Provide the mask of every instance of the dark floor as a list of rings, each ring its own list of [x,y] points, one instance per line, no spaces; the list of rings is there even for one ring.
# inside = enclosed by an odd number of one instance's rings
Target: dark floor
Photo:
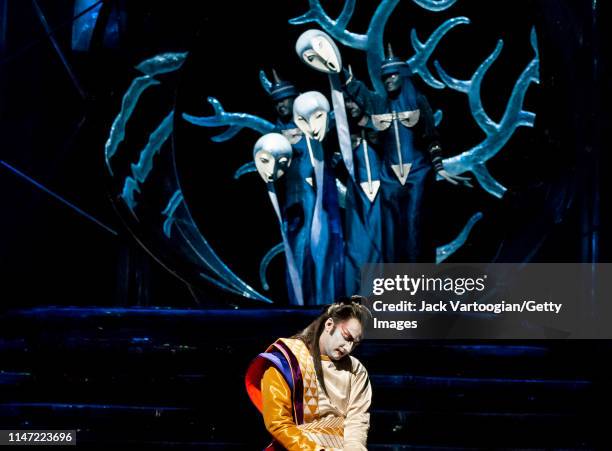
[[[244,391],[243,378],[248,362],[278,336],[290,336],[317,314],[310,310],[190,310],[91,308],[42,308],[8,312],[0,318],[0,423],[3,429],[77,429],[77,445],[100,448],[170,447],[176,449],[263,449],[268,439],[261,420]],[[374,390],[369,445],[370,450],[439,449],[590,449],[598,447],[598,431],[602,429],[596,406],[609,395],[609,384],[604,361],[612,346],[605,341],[470,342],[448,341],[365,341],[356,354],[368,368]]]

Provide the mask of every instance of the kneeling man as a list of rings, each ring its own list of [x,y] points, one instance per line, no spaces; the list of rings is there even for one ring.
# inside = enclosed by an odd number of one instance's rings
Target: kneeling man
[[[365,450],[369,425],[369,409],[371,401],[371,387],[366,368],[350,354],[363,338],[363,330],[371,316],[367,308],[361,304],[364,298],[353,296],[338,301],[324,308],[323,313],[301,332],[291,338],[280,338],[253,361],[247,370],[246,387],[251,400],[262,414],[266,428],[274,438],[267,449],[271,451],[284,450]]]

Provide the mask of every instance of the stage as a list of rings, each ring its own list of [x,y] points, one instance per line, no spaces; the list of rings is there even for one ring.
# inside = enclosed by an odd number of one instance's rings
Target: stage
[[[164,308],[88,308],[46,307],[6,312],[0,319],[2,338],[0,342],[0,421],[4,429],[77,429],[77,446],[96,448],[167,447],[177,449],[261,449],[269,442],[260,417],[246,396],[244,376],[248,362],[279,336],[291,336],[316,315],[316,311],[292,309],[214,310],[180,310]],[[367,340],[354,353],[368,368],[374,393],[369,448],[373,450],[510,448],[515,449],[594,449],[605,430],[598,408],[609,395],[610,386],[606,358],[612,348],[608,342],[545,340],[526,342],[405,341]]]
[[[609,132],[612,118],[604,100],[609,93],[610,2],[429,0],[331,1],[255,2],[77,0],[0,0],[0,189],[3,201],[0,235],[0,430],[76,430],[77,446],[95,449],[161,448],[231,450],[261,450],[271,441],[260,415],[246,394],[244,379],[248,364],[278,338],[293,336],[317,316],[323,303],[332,303],[346,280],[322,265],[334,254],[335,270],[361,251],[392,240],[375,227],[406,225],[406,218],[381,213],[405,210],[405,204],[387,202],[373,222],[354,219],[384,195],[383,168],[392,175],[388,199],[402,199],[423,187],[423,205],[410,217],[429,216],[429,227],[413,227],[393,243],[398,249],[423,230],[415,245],[427,245],[436,265],[581,263],[586,301],[577,304],[585,324],[595,316],[608,329],[599,296],[595,265],[612,261]],[[373,390],[368,450],[444,449],[609,449],[607,414],[612,402],[611,340],[476,340],[370,339],[366,338],[353,354],[367,367]],[[396,125],[375,133],[396,133],[391,148],[355,147],[355,161],[363,154],[365,169],[351,173],[341,149],[354,142],[332,131],[319,155],[289,138],[310,139],[307,130],[280,127],[273,92],[291,82],[296,93],[316,90],[331,99],[324,114],[344,133],[348,79],[354,76],[381,93],[380,64],[390,60],[389,44],[431,108],[400,111],[368,112],[367,125],[386,115]],[[426,155],[431,184],[407,189],[404,156],[398,133],[422,110],[434,119],[440,142],[412,151]],[[269,177],[256,165],[254,146],[261,136],[289,130],[287,156],[308,166],[289,184],[278,171]],[[344,72],[318,73],[295,48],[299,35],[311,27],[324,29],[342,57]],[[334,234],[336,247],[319,245],[322,230]],[[363,203],[345,203],[352,182]],[[450,183],[440,173],[467,178],[471,185]],[[345,164],[336,173],[320,176],[332,164]],[[486,318],[474,328],[487,333]],[[398,261],[380,256],[374,263]]]

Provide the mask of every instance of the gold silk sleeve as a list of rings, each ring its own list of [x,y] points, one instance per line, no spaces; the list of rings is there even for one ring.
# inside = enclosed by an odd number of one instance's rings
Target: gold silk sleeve
[[[372,392],[371,386],[367,371],[359,361],[357,365],[355,373],[352,377],[350,393],[349,405],[345,420],[344,429],[344,451],[367,451],[366,445],[370,422],[370,417],[369,410],[371,402]]]
[[[318,451],[324,450],[304,434],[293,421],[292,411],[291,392],[286,382],[280,372],[275,367],[270,367],[264,373],[261,383],[261,387],[264,423],[266,428],[274,438],[277,441],[288,451]]]

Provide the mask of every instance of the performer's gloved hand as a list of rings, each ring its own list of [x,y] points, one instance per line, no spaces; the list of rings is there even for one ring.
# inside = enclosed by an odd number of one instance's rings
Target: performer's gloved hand
[[[442,152],[440,144],[436,141],[433,141],[429,147],[428,150],[432,158],[432,162],[435,170],[437,173],[437,179],[443,179],[454,185],[462,184],[468,187],[472,188],[469,177],[464,177],[454,174],[452,174],[445,170],[443,163]]]
[[[352,69],[350,65],[349,64],[348,69],[343,67],[342,72],[342,76],[343,74],[342,81],[342,86],[345,87],[352,81],[353,77]]]
[[[437,170],[438,176],[454,185],[458,185],[461,184],[470,188],[473,188],[473,186],[470,182],[471,180],[470,178],[452,174],[448,172],[444,169]]]

